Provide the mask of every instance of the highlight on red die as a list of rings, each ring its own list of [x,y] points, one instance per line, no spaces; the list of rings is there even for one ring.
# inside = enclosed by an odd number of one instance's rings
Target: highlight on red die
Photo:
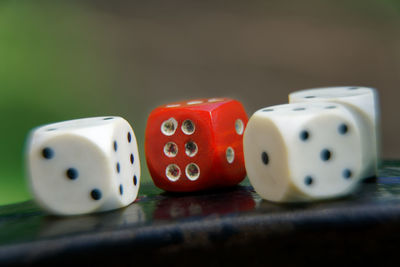
[[[241,182],[246,175],[243,152],[243,133],[248,121],[248,117],[242,105],[239,101],[227,98],[213,98],[211,99],[199,99],[168,104],[158,107],[152,111],[148,118],[145,136],[145,148],[147,165],[153,180],[156,186],[166,191],[187,192],[203,190],[218,187],[232,186]]]

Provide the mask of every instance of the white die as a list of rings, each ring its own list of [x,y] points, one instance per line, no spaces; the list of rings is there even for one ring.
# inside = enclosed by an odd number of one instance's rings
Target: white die
[[[137,198],[140,182],[140,164],[137,144],[135,135],[129,123],[121,117],[95,117],[61,122],[47,125],[34,129],[30,134],[27,145],[27,161],[28,177],[31,190],[37,203],[51,213],[61,215],[73,215],[111,210],[129,205]]]
[[[377,173],[377,167],[379,162],[380,154],[380,116],[379,99],[377,91],[373,88],[353,86],[345,86],[341,87],[331,87],[308,89],[294,92],[289,95],[289,103],[298,103],[322,101],[337,102],[346,105],[355,111],[360,113],[368,125],[369,123],[372,133],[370,142],[373,144],[374,152],[370,156],[370,160],[374,162],[374,168],[372,168],[367,172],[363,174],[364,178],[375,176]]]
[[[364,168],[369,168],[363,156],[364,153],[371,153],[371,146],[367,144],[369,139],[369,132],[367,127],[361,119],[359,114],[340,104],[327,102],[316,102],[279,105],[262,109],[252,115],[247,125],[244,135],[244,151],[246,171],[250,181],[257,193],[265,199],[278,202],[291,202],[330,198],[345,195],[353,191],[359,182]]]

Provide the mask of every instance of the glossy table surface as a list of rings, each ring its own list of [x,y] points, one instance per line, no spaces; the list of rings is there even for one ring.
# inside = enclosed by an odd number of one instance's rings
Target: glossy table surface
[[[121,210],[92,215],[71,217],[57,217],[45,215],[32,201],[0,207],[0,264],[48,264],[80,262],[90,264],[109,262],[130,265],[140,262],[144,263],[174,265],[220,265],[224,263],[234,263],[248,262],[259,263],[283,261],[287,263],[306,258],[319,261],[320,255],[315,257],[315,251],[329,252],[328,259],[338,259],[350,252],[353,260],[367,259],[369,254],[391,253],[400,247],[397,243],[400,231],[400,161],[385,161],[375,181],[363,183],[359,191],[346,198],[321,202],[297,204],[275,204],[263,200],[254,192],[247,179],[239,186],[233,188],[190,194],[170,194],[157,189],[151,184],[141,184],[140,197],[135,203]]]

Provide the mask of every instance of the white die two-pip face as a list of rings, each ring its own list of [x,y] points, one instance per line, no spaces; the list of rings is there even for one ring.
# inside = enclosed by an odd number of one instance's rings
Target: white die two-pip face
[[[289,94],[289,103],[313,102],[320,101],[337,102],[349,105],[363,113],[370,119],[372,124],[374,124],[379,121],[380,114],[379,113],[379,97],[377,92],[375,89],[367,87],[351,86],[344,86],[340,87],[328,87],[307,89],[294,92]]]
[[[323,102],[324,103],[288,104],[270,107],[259,110],[249,120],[244,136],[244,151],[246,170],[251,183],[258,194],[268,200],[280,202],[308,201],[315,199],[323,199],[342,196],[352,192],[360,181],[364,168],[367,168],[363,153],[369,153],[370,146],[366,146],[368,141],[366,127],[358,117],[359,115],[346,107],[337,103]]]
[[[29,184],[34,197],[38,204],[51,213],[61,215],[74,215],[111,210],[126,206],[133,202],[137,198],[140,182],[140,163],[136,139],[133,129],[127,121],[120,117],[97,117],[61,122],[47,125],[34,129],[28,138],[27,151],[27,164]]]

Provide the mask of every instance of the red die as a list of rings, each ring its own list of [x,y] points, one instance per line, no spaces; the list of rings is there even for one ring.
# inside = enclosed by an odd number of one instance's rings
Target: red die
[[[243,133],[248,120],[246,113],[241,103],[235,100],[222,98],[223,99],[203,99],[186,102],[175,103],[159,107],[152,111],[148,119],[145,136],[145,148],[147,164],[151,175],[156,186],[167,191],[185,192],[201,190],[210,188],[235,185],[242,181],[246,175],[243,152]]]

